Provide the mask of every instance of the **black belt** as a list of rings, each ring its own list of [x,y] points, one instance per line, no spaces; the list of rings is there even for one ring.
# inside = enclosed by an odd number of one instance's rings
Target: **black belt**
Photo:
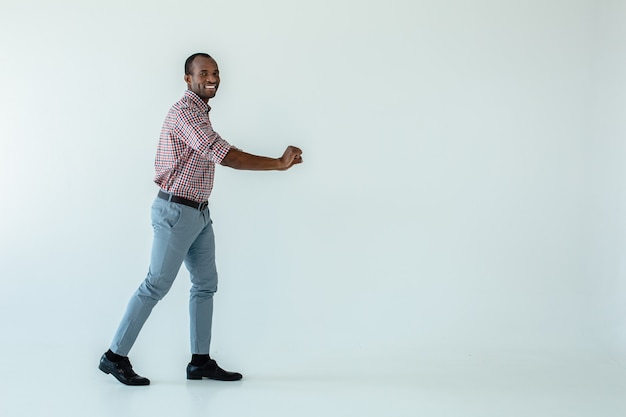
[[[176,203],[181,204],[200,210],[200,211],[205,210],[208,206],[208,202],[204,202],[200,203],[181,197],[170,194],[160,190],[158,194],[158,197],[165,200]]]

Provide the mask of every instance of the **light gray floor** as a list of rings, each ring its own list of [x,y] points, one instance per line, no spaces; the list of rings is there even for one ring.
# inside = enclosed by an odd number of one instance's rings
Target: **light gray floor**
[[[152,379],[152,385],[145,387],[127,387],[97,370],[98,352],[74,352],[71,360],[62,360],[68,353],[50,347],[39,360],[32,360],[40,351],[22,351],[3,356],[0,386],[0,416],[211,416],[359,416],[532,417],[622,417],[626,415],[626,368],[616,361],[600,357],[550,357],[546,355],[522,356],[493,355],[458,357],[441,355],[435,359],[409,355],[372,358],[320,358],[317,363],[247,363],[246,369],[239,369],[230,357],[222,366],[244,372],[246,378],[242,382],[187,381],[184,377],[185,358],[163,364],[156,355],[145,354],[133,363],[138,372]]]
[[[149,387],[127,387],[97,369],[98,362],[117,323],[117,317],[108,311],[123,311],[123,304],[76,297],[78,290],[54,293],[38,289],[26,305],[21,292],[0,294],[0,373],[0,417],[78,416],[99,417],[152,416],[317,417],[321,416],[517,417],[626,417],[626,360],[606,354],[584,354],[580,352],[530,352],[521,347],[519,352],[494,351],[469,353],[402,350],[401,343],[390,343],[388,351],[368,349],[363,343],[336,343],[331,339],[305,351],[302,344],[289,344],[289,334],[280,340],[236,336],[242,331],[226,331],[225,320],[218,320],[212,354],[224,368],[242,372],[245,380],[238,382],[186,381],[185,370],[188,360],[187,327],[180,324],[185,321],[184,301],[174,292],[152,316],[130,356],[136,371],[152,380]],[[99,291],[98,298],[117,300],[104,292],[108,287]]]

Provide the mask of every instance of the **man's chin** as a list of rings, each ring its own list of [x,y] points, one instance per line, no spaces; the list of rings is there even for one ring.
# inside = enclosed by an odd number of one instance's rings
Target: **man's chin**
[[[215,93],[211,94],[209,94],[203,93],[202,95],[198,94],[199,97],[203,100],[207,101],[215,97]]]

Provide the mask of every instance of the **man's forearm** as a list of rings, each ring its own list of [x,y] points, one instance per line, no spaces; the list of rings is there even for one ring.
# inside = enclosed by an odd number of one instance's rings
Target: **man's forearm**
[[[221,162],[221,165],[230,167],[235,169],[246,170],[277,170],[284,169],[282,161],[278,158],[272,158],[250,154],[234,148],[231,148]]]

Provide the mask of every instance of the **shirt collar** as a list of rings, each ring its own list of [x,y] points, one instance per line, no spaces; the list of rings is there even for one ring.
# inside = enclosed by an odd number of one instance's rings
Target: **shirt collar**
[[[198,110],[208,113],[211,109],[211,107],[200,98],[197,94],[190,90],[186,90],[185,93],[185,97],[187,97],[193,106],[198,108]]]

